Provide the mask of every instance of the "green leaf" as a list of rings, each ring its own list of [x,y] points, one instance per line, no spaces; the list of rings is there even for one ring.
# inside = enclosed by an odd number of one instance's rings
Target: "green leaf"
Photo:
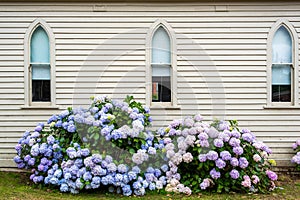
[[[98,140],[100,136],[99,133],[96,133],[94,136],[94,140]]]
[[[193,187],[194,186],[198,185],[198,183],[195,179],[192,183]]]
[[[217,193],[221,193],[223,188],[223,185],[219,184],[217,189]]]
[[[135,152],[136,151],[132,148],[130,148],[129,151],[130,154],[134,154]]]
[[[197,150],[199,154],[202,152],[202,148],[198,148]]]
[[[188,186],[189,184],[190,186],[190,181],[188,180],[187,179],[184,183],[184,185]]]

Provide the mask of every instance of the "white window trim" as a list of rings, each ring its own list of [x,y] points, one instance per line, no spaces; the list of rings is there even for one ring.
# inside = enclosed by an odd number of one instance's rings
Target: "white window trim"
[[[146,38],[146,53],[145,51],[146,59],[146,106],[156,109],[164,108],[167,109],[179,109],[178,105],[177,104],[177,48],[176,37],[175,33],[172,28],[166,21],[162,19],[157,19],[152,25],[149,29]],[[154,34],[159,27],[162,27],[167,33],[170,39],[171,62],[171,102],[152,102],[152,90],[151,92],[152,84],[152,68],[151,64],[152,54],[152,41]]]
[[[55,67],[56,69],[55,62],[55,37],[53,32],[50,26],[42,19],[37,19],[32,23],[31,23],[27,30],[25,34],[24,41],[24,87],[25,101],[25,105],[21,107],[24,108],[57,108],[56,105],[56,80]],[[40,26],[45,30],[47,34],[49,39],[50,64],[51,86],[51,101],[49,102],[32,102],[31,74],[29,69],[30,67],[30,47],[31,37],[33,33],[38,26]]]
[[[280,19],[272,26],[269,32],[267,40],[267,105],[263,108],[280,108],[278,109],[287,108],[295,108],[299,107],[298,98],[298,83],[297,85],[298,77],[298,55],[299,57],[298,50],[298,37],[294,27],[293,26],[288,20],[284,19]],[[281,26],[283,26],[289,31],[292,41],[292,69],[291,71],[293,74],[291,78],[291,102],[272,102],[272,48],[272,44],[273,38],[276,32]]]

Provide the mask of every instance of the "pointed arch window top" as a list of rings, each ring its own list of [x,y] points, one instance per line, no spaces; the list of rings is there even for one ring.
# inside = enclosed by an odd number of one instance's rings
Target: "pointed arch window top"
[[[275,34],[273,38],[272,45],[272,63],[280,64],[281,63],[292,63],[292,55],[293,57],[292,48],[292,39],[290,33],[283,25],[279,27]]]
[[[160,26],[155,32],[152,39],[152,64],[171,64],[171,51],[170,38],[168,34],[164,28]]]
[[[43,64],[48,63],[50,63],[50,55],[49,38],[45,30],[40,26],[38,26],[34,31],[31,38],[30,49],[31,50],[30,57],[30,61],[32,64],[34,63],[38,64],[43,63]]]

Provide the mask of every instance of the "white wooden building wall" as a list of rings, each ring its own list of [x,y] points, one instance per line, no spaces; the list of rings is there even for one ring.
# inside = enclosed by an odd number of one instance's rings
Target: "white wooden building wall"
[[[163,19],[172,27],[176,35],[177,45],[177,96],[179,109],[161,110],[157,109],[151,110],[155,127],[167,124],[170,120],[197,113],[202,114],[207,121],[212,120],[213,116],[225,117],[225,119],[237,119],[242,127],[246,127],[253,131],[259,139],[265,141],[273,150],[275,159],[287,165],[293,153],[291,145],[300,135],[300,109],[264,109],[267,102],[267,69],[266,65],[267,37],[270,29],[278,19],[286,19],[292,24],[300,37],[300,3],[246,3],[150,4],[91,4],[87,3],[67,5],[59,3],[51,4],[0,4],[0,167],[15,167],[12,159],[15,155],[14,146],[25,130],[31,130],[40,121],[44,122],[54,113],[60,113],[59,109],[24,109],[24,61],[24,35],[31,23],[38,18],[44,20],[51,27],[56,39],[56,102],[60,109],[76,104],[89,104],[89,96],[107,94],[115,98],[122,98],[131,93],[138,101],[145,102],[145,39],[150,26],[158,19]],[[299,55],[294,56],[299,60]]]

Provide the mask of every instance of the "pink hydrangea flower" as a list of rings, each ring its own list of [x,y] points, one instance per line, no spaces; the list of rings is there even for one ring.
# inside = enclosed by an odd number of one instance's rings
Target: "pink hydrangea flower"
[[[253,155],[253,159],[256,163],[257,162],[261,161],[261,157],[257,154]]]
[[[252,177],[252,182],[255,184],[257,184],[260,180],[258,176],[254,175],[252,175],[251,179]]]
[[[243,178],[244,179],[241,184],[242,186],[250,188],[251,186],[251,180],[249,176],[248,175],[244,175]]]

